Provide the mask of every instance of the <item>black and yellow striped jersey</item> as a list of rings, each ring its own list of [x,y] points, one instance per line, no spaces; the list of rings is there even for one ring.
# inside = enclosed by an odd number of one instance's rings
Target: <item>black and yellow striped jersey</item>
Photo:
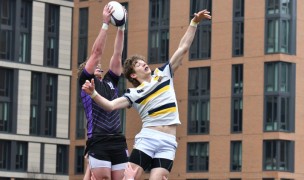
[[[136,88],[129,88],[124,95],[129,101],[132,106],[138,111],[143,123],[143,127],[156,126],[178,124],[180,124],[177,102],[173,82],[173,76],[170,64],[166,62],[162,67],[155,69],[152,75],[151,82],[144,82]]]

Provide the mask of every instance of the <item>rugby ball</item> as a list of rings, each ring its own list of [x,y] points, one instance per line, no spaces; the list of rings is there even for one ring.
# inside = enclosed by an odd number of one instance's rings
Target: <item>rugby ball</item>
[[[111,1],[107,4],[111,6],[112,6],[114,11],[111,16],[110,22],[115,26],[120,26],[124,25],[126,20],[124,7],[118,2],[116,1]]]

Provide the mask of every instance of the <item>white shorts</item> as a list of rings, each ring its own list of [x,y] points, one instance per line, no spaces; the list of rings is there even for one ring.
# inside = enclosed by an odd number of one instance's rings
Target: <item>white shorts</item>
[[[152,158],[162,158],[172,160],[174,160],[177,146],[176,137],[173,135],[159,131],[148,128],[143,128],[135,137],[135,143],[134,148],[139,150],[145,153],[151,157]]]
[[[89,155],[89,164],[91,169],[96,168],[109,168],[113,171],[120,170],[122,170],[126,168],[127,163],[124,163],[113,165],[112,164],[110,161],[100,160],[93,157]]]

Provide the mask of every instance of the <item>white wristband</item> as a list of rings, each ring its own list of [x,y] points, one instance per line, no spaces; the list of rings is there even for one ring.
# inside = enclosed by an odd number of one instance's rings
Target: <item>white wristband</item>
[[[125,24],[123,25],[118,27],[118,29],[124,31],[125,29]]]
[[[92,99],[96,97],[98,93],[97,93],[95,89],[94,91],[90,96]]]
[[[192,20],[191,19],[190,26],[197,27],[197,25],[200,23],[195,22]]]
[[[103,23],[102,28],[102,29],[107,30],[108,30],[109,25],[107,23]]]

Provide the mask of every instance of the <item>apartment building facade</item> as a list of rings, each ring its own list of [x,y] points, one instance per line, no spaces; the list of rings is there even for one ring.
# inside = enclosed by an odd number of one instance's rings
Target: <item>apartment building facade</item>
[[[187,179],[196,180],[248,180],[299,180],[304,178],[303,157],[301,151],[303,147],[303,107],[304,103],[303,60],[304,56],[303,45],[303,12],[304,2],[299,0],[170,0],[138,0],[126,1],[118,1],[128,5],[128,23],[126,55],[140,54],[146,57],[152,68],[157,67],[166,62],[178,47],[179,41],[186,30],[193,13],[201,9],[207,9],[211,12],[212,20],[201,22],[198,27],[194,41],[189,51],[183,61],[183,65],[175,72],[174,79],[180,115],[182,124],[178,127],[177,136],[178,145],[175,163],[168,179],[181,180]],[[75,24],[85,22],[80,14],[87,8],[88,19],[87,42],[87,54],[101,26],[102,8],[108,1],[75,1],[74,18],[74,31],[83,27]],[[135,110],[131,108],[125,111],[125,131],[130,152],[134,142],[134,138],[141,128],[141,121]],[[105,66],[112,52],[114,33],[113,27],[110,28],[107,43],[107,49],[105,53]],[[82,48],[78,42],[78,56]],[[81,40],[81,32],[75,39]],[[77,60],[75,51],[73,61]],[[143,177],[148,180],[148,173]],[[126,87],[131,87],[127,82]]]
[[[69,166],[68,162],[69,146],[70,142],[69,137],[71,76],[72,72],[71,66],[72,28],[73,2],[60,0],[0,0],[0,7],[0,109],[0,179],[69,179]]]
[[[304,157],[301,150],[304,146],[304,133],[303,128],[304,108],[304,63],[303,15],[304,2],[300,0],[139,0],[118,0],[128,9],[128,20],[125,36],[124,58],[134,54],[140,54],[146,57],[152,69],[158,67],[169,60],[176,49],[194,13],[201,9],[209,9],[213,20],[201,22],[198,26],[195,39],[180,68],[176,71],[174,78],[180,116],[182,124],[178,127],[177,136],[178,146],[173,168],[168,179],[178,180],[304,180]],[[1,0],[0,76],[2,88],[0,94],[1,111],[0,140],[0,177],[10,179],[82,179],[87,163],[83,157],[86,135],[86,121],[78,95],[77,68],[89,55],[92,46],[102,24],[102,9],[109,0],[75,0],[71,2],[59,0],[53,1]],[[141,130],[141,120],[133,108],[120,112],[124,126],[122,130],[126,134],[129,150],[131,152],[135,135]],[[106,49],[102,59],[102,68],[107,69],[113,50],[116,27],[109,26]],[[132,86],[125,81],[121,80],[121,90]],[[24,9],[8,17],[10,7],[12,12],[16,9]],[[149,179],[148,171],[142,178]]]

